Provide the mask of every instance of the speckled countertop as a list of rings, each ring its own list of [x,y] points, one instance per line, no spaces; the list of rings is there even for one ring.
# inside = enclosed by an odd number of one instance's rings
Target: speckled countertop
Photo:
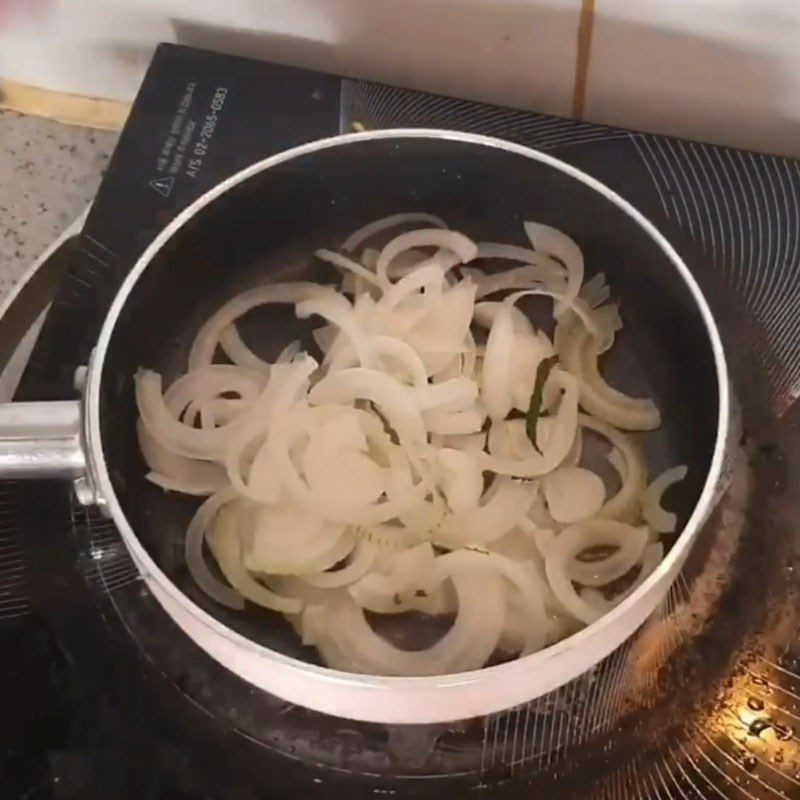
[[[66,125],[49,120],[10,112],[0,112],[0,302],[11,289],[30,264],[85,207],[92,199],[117,138],[116,133]]]

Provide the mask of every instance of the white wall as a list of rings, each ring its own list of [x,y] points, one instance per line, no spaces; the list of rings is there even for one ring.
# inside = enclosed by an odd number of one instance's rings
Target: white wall
[[[419,88],[565,115],[572,110],[580,0],[24,0],[24,10],[0,15],[0,75],[49,88],[113,98],[131,98],[157,41],[178,41]],[[585,117],[592,120],[751,148],[800,156],[800,0],[597,0],[589,64]]]
[[[586,116],[594,120],[753,149],[800,156],[800,0],[597,0],[598,12],[593,37]]]

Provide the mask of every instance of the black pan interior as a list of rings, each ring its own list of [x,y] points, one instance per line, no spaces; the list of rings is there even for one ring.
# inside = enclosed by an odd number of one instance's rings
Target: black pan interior
[[[250,606],[244,614],[220,607],[195,588],[186,568],[181,550],[186,526],[197,500],[163,492],[143,479],[146,469],[136,441],[133,375],[140,365],[158,370],[171,379],[183,370],[189,346],[202,321],[234,293],[263,282],[297,279],[326,280],[332,276],[312,255],[316,247],[336,247],[351,231],[367,222],[392,213],[421,210],[443,216],[451,226],[475,238],[526,244],[522,224],[528,218],[560,228],[577,240],[584,253],[588,274],[605,271],[615,297],[620,299],[625,327],[608,365],[608,374],[621,389],[652,393],[662,410],[662,428],[642,440],[653,471],[678,463],[689,464],[689,476],[673,499],[684,522],[699,496],[711,460],[717,423],[718,389],[712,351],[703,322],[689,290],[659,246],[631,217],[595,190],[550,165],[517,154],[477,144],[434,138],[365,139],[320,150],[273,165],[227,191],[184,223],[156,255],[134,287],[117,322],[103,366],[100,417],[103,450],[120,504],[137,536],[166,574],[196,603],[233,628],[277,651],[314,661],[314,654],[301,646],[288,625],[276,615]],[[242,335],[259,352],[269,358],[303,331],[288,310],[270,306],[248,315]]]

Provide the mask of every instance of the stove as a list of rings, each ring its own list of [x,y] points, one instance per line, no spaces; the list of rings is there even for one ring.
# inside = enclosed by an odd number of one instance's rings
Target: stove
[[[75,367],[86,362],[114,293],[146,244],[184,207],[223,178],[280,149],[340,132],[383,127],[444,127],[495,135],[552,153],[608,184],[647,215],[679,249],[711,300],[731,362],[741,433],[730,467],[731,485],[663,605],[638,634],[591,672],[535,702],[487,717],[438,726],[387,726],[352,722],[307,711],[258,691],[210,659],[178,630],[142,583],[112,523],[76,504],[64,482],[0,483],[0,796],[11,798],[170,798],[437,798],[446,793],[487,798],[556,794],[560,798],[800,798],[800,573],[800,429],[800,164],[789,160],[533,114],[165,44],[158,48],[82,232],[65,238],[42,263],[0,320],[0,360],[6,361],[12,340],[52,301],[15,396],[25,401],[71,397]]]

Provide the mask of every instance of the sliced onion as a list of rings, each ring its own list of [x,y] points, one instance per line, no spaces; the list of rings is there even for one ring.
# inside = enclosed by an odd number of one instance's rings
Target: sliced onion
[[[527,413],[534,387],[536,376],[540,363],[554,354],[553,347],[546,335],[541,331],[536,334],[515,334],[512,355],[512,367],[511,396],[513,407],[522,412]],[[549,410],[554,406],[558,398],[558,390],[554,383],[547,381],[544,386],[542,401],[542,409]]]
[[[649,526],[658,533],[674,533],[677,527],[677,516],[672,512],[668,512],[662,508],[662,497],[665,491],[672,485],[685,479],[688,469],[686,465],[680,465],[664,471],[658,476],[653,481],[644,491],[641,503],[643,516]]]
[[[530,508],[526,519],[521,524],[527,532],[532,533],[532,528],[555,529],[560,527],[553,518],[548,509],[546,503],[540,484],[538,484],[536,495]]]
[[[312,298],[297,304],[296,309],[297,316],[302,319],[315,314],[322,317],[339,328],[348,339],[358,357],[360,365],[372,368],[376,363],[370,340],[357,321],[351,305],[342,295]]]
[[[451,515],[446,518],[435,533],[435,540],[447,546],[460,545],[483,545],[499,538],[517,525],[526,515],[533,501],[534,494],[530,486],[509,478],[501,477],[496,480],[494,490],[490,489],[481,505]]]
[[[504,621],[505,598],[501,578],[491,574],[466,573],[452,577],[458,600],[458,611],[454,624],[440,640],[427,649],[411,651],[398,648],[377,634],[368,624],[361,608],[353,600],[342,600],[327,608],[317,646],[331,665],[341,667],[340,654],[346,654],[345,661],[352,670],[380,675],[431,675],[475,669],[483,665],[497,646]]]
[[[378,552],[374,569],[348,588],[348,593],[364,608],[376,613],[389,614],[430,608],[429,600],[441,582],[434,573],[433,568],[435,556],[430,543],[421,543],[402,551],[392,553],[390,557],[385,549]]]
[[[523,599],[528,617],[528,645],[532,652],[541,649],[544,643],[546,624],[542,582],[531,563],[517,562],[496,553],[461,550],[443,555],[436,559],[436,570],[445,571],[455,577],[461,570],[468,573],[474,569],[486,575],[495,572],[511,583]]]
[[[504,291],[540,288],[547,288],[554,291],[563,292],[565,286],[564,271],[559,265],[549,259],[540,258],[540,264],[519,267],[498,273],[489,273],[473,268],[462,268],[461,273],[475,282],[477,287],[476,298],[484,298]]]
[[[439,297],[428,300],[424,313],[420,314],[417,310],[411,309],[411,323],[405,325],[397,323],[399,313],[395,312],[386,332],[404,339],[420,355],[428,370],[429,375],[436,374],[449,364],[455,355],[467,352],[473,348],[469,341],[469,331],[474,307],[475,287],[471,282],[463,281],[444,293]]]
[[[224,488],[226,482],[224,470],[218,464],[177,455],[163,447],[147,428],[142,419],[137,422],[137,432],[141,451],[146,462],[151,471],[147,476],[150,481],[167,489],[194,495],[203,495],[212,494]]]
[[[448,436],[457,435],[467,435],[479,432],[483,425],[486,415],[477,410],[468,410],[457,412],[425,412],[423,416],[426,428],[432,434]]]
[[[390,267],[387,271],[388,276],[393,279],[405,277],[415,271],[425,263],[431,261],[431,256],[424,251],[412,248],[404,251],[394,258]],[[436,250],[436,260],[441,262],[445,258],[449,259],[455,257],[443,249]],[[376,268],[378,258],[381,251],[375,251],[375,257],[372,263],[372,269]],[[450,269],[449,265],[445,268]]]
[[[137,404],[144,424],[153,437],[164,447],[175,454],[191,458],[208,459],[222,455],[237,421],[209,430],[198,429],[179,421],[170,413],[162,393],[162,376],[152,371],[140,370],[135,377]]]
[[[377,263],[377,261],[380,255],[380,250],[373,248],[365,248],[361,255],[361,264],[374,273]]]
[[[524,227],[529,239],[535,250],[558,259],[565,266],[567,273],[567,282],[563,299],[555,304],[554,316],[557,318],[573,305],[578,295],[584,276],[584,264],[583,255],[577,244],[569,237],[555,228],[534,222],[525,222]]]
[[[478,251],[477,258],[486,259],[503,259],[517,261],[528,264],[532,264],[536,262],[537,258],[537,254],[535,250],[511,244],[490,242],[477,242]]]
[[[393,377],[404,382],[408,379],[415,387],[424,388],[428,386],[428,378],[425,366],[415,350],[401,339],[394,337],[379,335],[372,340],[372,351],[380,358],[380,362],[384,369]],[[330,360],[328,372],[332,372],[354,366],[358,366],[358,358],[353,350],[349,348],[344,348]]]
[[[556,368],[551,372],[550,380],[556,382],[557,387],[565,389],[558,410],[552,423],[551,434],[548,442],[541,454],[534,451],[531,444],[530,454],[523,458],[505,458],[487,455],[482,459],[484,468],[499,474],[520,477],[536,477],[551,471],[559,466],[569,454],[575,438],[578,422],[578,384],[572,376]],[[539,425],[546,420],[540,420]]]
[[[538,267],[544,277],[552,279],[563,279],[565,272],[564,268],[543,252],[523,247],[501,243],[479,242],[477,245],[478,249],[477,258],[512,260],[528,265],[534,265]],[[505,270],[510,273],[513,270]]]
[[[464,235],[454,231],[437,229],[420,229],[401,234],[390,241],[382,250],[376,266],[376,274],[382,286],[389,286],[387,271],[393,260],[402,252],[409,249],[428,246],[434,246],[448,250],[456,254],[460,259],[461,263],[466,263],[474,259],[477,253],[477,247],[474,242]]]
[[[218,601],[241,609],[245,599],[285,615],[305,644],[316,646],[326,665],[360,673],[424,676],[480,668],[499,647],[512,654],[533,652],[589,624],[636,589],[664,556],[657,532],[675,527],[676,519],[659,505],[663,490],[686,472],[671,469],[646,488],[645,464],[632,440],[617,428],[646,428],[659,423],[652,401],[628,397],[609,386],[600,375],[597,358],[612,346],[622,322],[602,273],[583,284],[583,257],[572,239],[544,225],[525,224],[533,249],[498,243],[476,243],[428,214],[399,214],[368,224],[346,240],[343,253],[320,249],[318,256],[341,270],[338,286],[288,282],[253,289],[231,299],[202,326],[191,348],[188,371],[162,392],[161,375],[143,370],[136,377],[139,437],[151,480],[166,490],[208,496],[195,513],[186,535],[186,563],[199,586]],[[326,322],[311,332],[324,357],[321,366],[294,341],[271,363],[256,355],[239,335],[238,317],[267,302],[294,305],[297,317],[321,316]],[[392,632],[393,618],[404,612],[456,616],[453,626],[431,648],[403,650],[371,627],[365,611],[384,615],[377,629]],[[620,476],[620,489],[607,500],[602,480],[582,462],[584,428],[597,432],[611,443],[608,459]],[[557,319],[553,342],[515,304],[528,295],[552,298]],[[555,353],[560,357],[544,386],[533,446],[525,423],[541,362]],[[394,235],[381,250],[363,246],[370,237],[400,224],[431,226]],[[518,262],[502,272],[462,266],[476,258]],[[204,560],[204,541],[225,579],[219,579]],[[211,364],[219,347],[233,364]],[[500,302],[476,302],[476,297],[499,296]],[[621,580],[628,587],[609,599]]]
[[[350,252],[356,249],[364,242],[373,236],[385,230],[398,226],[413,223],[425,223],[440,228],[447,228],[447,224],[438,217],[427,213],[410,212],[391,215],[374,221],[363,226],[355,231],[342,243],[341,248],[346,252]]]
[[[333,251],[322,248],[315,252],[316,257],[354,275],[372,285],[378,285],[378,281],[375,274],[361,264],[347,257]]]
[[[427,376],[424,364],[412,347],[401,339],[380,335],[375,337],[373,343],[375,350],[381,357],[384,364],[388,361],[391,367],[392,360],[402,366],[407,373],[414,387],[424,387],[427,383]]]
[[[310,438],[304,456],[304,469],[305,477],[311,491],[333,503],[344,498],[354,505],[369,505],[377,502],[386,490],[388,477],[385,470],[366,454],[367,446],[366,439],[355,418],[339,415],[322,424]],[[343,434],[347,434],[348,428],[354,429],[360,436],[361,442],[343,439]]]
[[[605,487],[600,476],[590,470],[573,466],[562,466],[545,476],[542,481],[543,490],[550,513],[557,522],[570,524],[591,517],[599,511],[605,501]]]
[[[595,608],[600,615],[606,613],[633,593],[655,569],[664,558],[664,549],[661,543],[650,543],[645,547],[640,560],[639,572],[635,579],[626,590],[609,600],[602,594],[593,588],[584,588],[581,592],[582,600]]]
[[[487,435],[481,431],[476,433],[448,435],[443,438],[442,447],[446,447],[458,450],[466,453],[477,454],[483,452],[486,446]]]
[[[225,353],[232,362],[249,370],[269,375],[270,364],[259,357],[243,342],[234,322],[221,330],[219,343]],[[300,352],[300,340],[295,340],[286,346],[276,358],[274,363],[287,363],[296,354]]]
[[[269,304],[294,304],[315,296],[333,294],[330,288],[318,284],[297,282],[297,283],[272,284],[251,289],[235,297],[223,306],[205,322],[196,336],[191,348],[188,361],[189,369],[210,364],[213,358],[222,330],[249,311],[259,306]]]
[[[591,308],[595,308],[606,302],[610,297],[610,290],[606,282],[606,275],[600,271],[584,284],[579,294]]]
[[[439,484],[450,508],[454,512],[465,512],[478,506],[483,490],[483,476],[478,459],[468,453],[454,449],[443,447],[437,452],[437,463],[439,478]]]
[[[375,548],[366,542],[359,542],[353,550],[348,564],[338,569],[305,576],[306,582],[315,587],[324,588],[335,588],[347,586],[355,582],[364,576],[373,565],[375,554]]]
[[[427,293],[442,293],[446,271],[457,263],[457,256],[446,260],[442,259],[438,256],[434,256],[429,260],[418,266],[388,289],[381,300],[381,305],[388,309],[393,309],[420,291]]]
[[[583,451],[583,435],[581,426],[579,425],[576,431],[576,435],[571,449],[563,463],[564,466],[578,466],[581,462]]]
[[[167,492],[173,491],[195,496],[206,496],[212,494],[216,489],[206,484],[185,479],[177,478],[150,470],[145,476],[147,480]]]
[[[251,514],[254,518],[248,537],[249,543],[239,558],[246,568],[252,572],[274,575],[309,575],[329,569],[349,555],[356,543],[355,538],[347,534],[345,526],[324,520],[311,512],[299,510],[292,505],[284,506],[263,506],[259,512]]]
[[[514,346],[514,326],[510,306],[507,306],[495,316],[487,341],[481,380],[481,398],[490,417],[494,420],[502,420],[507,416],[513,405],[511,379],[512,381],[512,361]]]
[[[531,535],[538,551],[542,557],[546,557],[549,547],[555,539],[557,535],[555,531],[549,528],[535,528]]]
[[[312,332],[312,336],[315,342],[323,354],[327,355],[331,349],[336,339],[338,332],[335,326],[329,324],[315,328]]]
[[[593,430],[609,440],[615,449],[621,454],[625,461],[624,476],[621,471],[622,485],[617,494],[608,500],[598,513],[602,517],[617,519],[628,522],[634,521],[639,512],[640,498],[646,484],[646,473],[643,461],[635,445],[626,435],[604,422],[588,415],[580,414],[580,423],[583,427]]]
[[[595,335],[598,331],[597,326],[593,316],[580,298],[569,300],[569,296],[564,292],[545,289],[529,289],[517,291],[505,298],[503,302],[512,305],[524,297],[529,296],[539,296],[552,298],[556,304],[564,305],[581,319],[588,330]]]
[[[238,590],[224,584],[211,573],[203,557],[203,547],[207,533],[221,508],[236,498],[235,491],[229,487],[212,495],[199,506],[188,526],[185,542],[185,555],[187,567],[193,579],[201,589],[215,601],[234,609],[240,609],[244,607],[242,595]]]
[[[619,307],[615,304],[609,304],[598,308],[594,308],[593,318],[598,329],[598,334],[595,335],[595,342],[598,354],[602,354],[611,348],[615,340],[616,333],[623,328],[623,323],[619,311]]]
[[[569,572],[571,580],[584,586],[595,587],[604,586],[626,575],[637,563],[642,555],[641,536],[622,538],[619,547],[611,554],[601,559],[593,560],[573,560],[570,565]],[[649,541],[649,531],[641,528],[646,545]]]
[[[270,364],[257,356],[243,341],[234,322],[223,328],[220,332],[219,343],[226,355],[234,364],[268,374]]]
[[[408,486],[385,501],[370,505],[366,505],[348,502],[347,498],[334,499],[320,495],[312,491],[293,462],[290,453],[292,442],[292,422],[285,416],[274,425],[268,440],[274,471],[279,477],[282,485],[293,501],[303,507],[310,508],[332,521],[361,526],[369,526],[388,521],[403,514],[404,510],[421,501],[428,490],[424,483]],[[392,468],[390,479],[397,472],[397,468]]]
[[[627,462],[625,457],[619,449],[613,446],[607,455],[607,459],[616,472],[623,483],[625,482],[627,475]]]
[[[530,534],[524,531],[522,525],[514,528],[498,539],[485,546],[486,551],[499,554],[514,561],[533,561],[537,562],[541,560],[538,550],[531,538]]]
[[[638,559],[647,543],[646,531],[616,521],[595,519],[580,522],[563,530],[548,547],[545,556],[545,568],[549,583],[559,602],[579,620],[586,624],[590,624],[600,617],[603,612],[582,598],[574,587],[572,581],[572,571],[577,556],[585,550],[600,546],[612,546],[619,547],[628,542],[633,542],[632,551],[634,555],[633,564]]]
[[[490,329],[500,311],[509,307],[503,302],[484,301],[475,305],[474,310],[474,322],[483,327]],[[511,306],[511,312],[506,312],[511,314],[514,331],[515,334],[534,334],[533,325],[525,314],[515,306]]]
[[[253,578],[243,566],[241,556],[241,547],[235,519],[228,514],[220,512],[213,533],[209,538],[209,544],[224,576],[240,595],[254,603],[272,610],[287,613],[298,613],[302,607],[299,601],[291,598],[284,598],[268,589]]]
[[[478,397],[478,387],[475,381],[462,377],[457,377],[444,382],[427,384],[423,387],[417,388],[414,395],[420,410],[425,411],[455,412],[469,410],[473,406]]]
[[[577,333],[570,346],[563,355],[565,364],[570,371],[579,376],[581,383],[580,404],[590,413],[618,427],[631,430],[651,430],[660,426],[660,414],[653,401],[648,398],[637,398],[631,397],[611,387],[599,373],[598,362],[601,346],[599,341],[584,330]]]
[[[264,390],[266,378],[262,373],[227,364],[215,364],[191,370],[174,381],[163,395],[164,404],[173,417],[188,423],[185,414],[191,406],[198,407],[208,401],[229,394],[237,395],[241,400],[254,401]]]
[[[426,441],[425,430],[419,409],[406,389],[395,380],[379,371],[362,368],[354,368],[339,371],[327,376],[312,389],[309,395],[310,404],[331,403],[347,403],[359,399],[370,400],[379,406],[393,427],[401,437],[406,437],[411,441]]]

